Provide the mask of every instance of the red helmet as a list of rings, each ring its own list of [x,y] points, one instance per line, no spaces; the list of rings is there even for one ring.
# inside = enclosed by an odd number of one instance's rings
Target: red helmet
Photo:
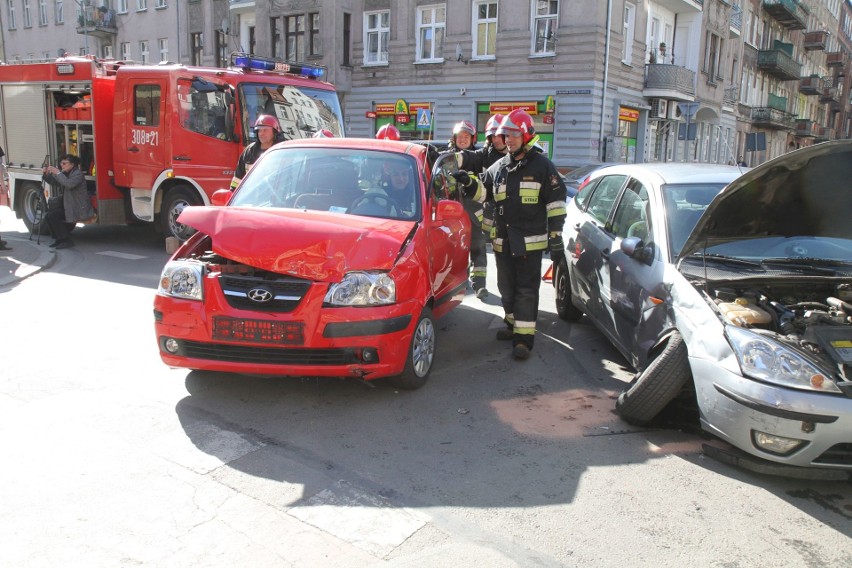
[[[258,116],[254,125],[254,129],[263,126],[264,126],[273,128],[276,132],[280,132],[280,124],[277,118],[270,115],[262,114]]]
[[[400,140],[400,131],[396,127],[391,124],[386,124],[379,128],[376,134],[376,139],[396,140]]]
[[[486,125],[485,133],[487,138],[493,136],[496,132],[501,123],[505,115],[497,113],[490,117]]]
[[[318,131],[311,137],[316,138],[333,138],[334,136],[332,132],[327,129],[323,129]]]
[[[535,131],[533,119],[526,111],[519,109],[515,109],[504,117],[496,131],[495,134],[500,135],[514,135],[521,134],[523,137],[523,144],[524,146],[530,142],[535,135]]]
[[[455,139],[456,135],[461,132],[465,132],[469,133],[474,139],[476,135],[476,130],[474,125],[469,121],[465,120],[455,124],[452,132],[453,136],[453,139]]]

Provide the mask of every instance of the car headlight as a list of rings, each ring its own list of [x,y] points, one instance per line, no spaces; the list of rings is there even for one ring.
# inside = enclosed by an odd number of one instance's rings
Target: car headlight
[[[191,260],[175,260],[167,263],[162,272],[158,288],[158,294],[186,299],[203,300],[203,287],[202,283],[203,273],[203,266],[200,262]]]
[[[840,389],[835,384],[822,370],[802,356],[784,345],[765,336],[746,329],[733,326],[726,326],[726,335],[736,355],[742,371],[745,376],[781,386],[820,392],[841,393]]]
[[[327,304],[338,306],[370,306],[394,304],[396,300],[396,288],[394,280],[385,272],[359,272],[348,272],[341,282],[330,286],[325,298]]]

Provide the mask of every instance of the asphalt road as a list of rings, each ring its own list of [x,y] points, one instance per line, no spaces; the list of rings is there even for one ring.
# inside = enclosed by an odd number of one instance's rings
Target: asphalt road
[[[159,361],[153,332],[152,303],[159,271],[167,257],[161,240],[145,227],[83,227],[74,232],[77,248],[59,251],[51,268],[0,290],[3,370],[0,383],[0,554],[7,566],[467,566],[803,566],[852,566],[852,485],[847,482],[813,482],[775,478],[742,471],[704,456],[700,446],[710,440],[691,430],[631,428],[613,413],[614,398],[632,374],[618,354],[586,320],[571,325],[556,318],[551,289],[544,287],[536,346],[529,362],[513,361],[508,344],[492,338],[501,318],[498,299],[468,297],[461,307],[439,322],[439,358],[428,385],[415,392],[402,392],[380,383],[236,376],[168,369]],[[26,238],[20,227],[3,215],[3,233]]]

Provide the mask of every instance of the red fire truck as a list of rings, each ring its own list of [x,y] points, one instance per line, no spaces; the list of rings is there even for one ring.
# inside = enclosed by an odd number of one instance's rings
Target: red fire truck
[[[285,62],[243,54],[233,54],[230,68],[202,68],[174,64],[146,66],[82,57],[67,57],[51,62],[0,66],[0,145],[5,149],[9,181],[9,205],[31,230],[37,225],[43,191],[42,164],[56,162],[61,154],[70,153],[80,157],[99,224],[120,224],[137,221],[151,222],[166,235],[185,240],[193,231],[176,221],[184,206],[207,204],[214,191],[228,187],[241,150],[254,139],[253,125],[259,113],[277,116],[285,139],[306,138],[323,129],[342,137],[343,121],[336,90],[323,80],[325,68]]]

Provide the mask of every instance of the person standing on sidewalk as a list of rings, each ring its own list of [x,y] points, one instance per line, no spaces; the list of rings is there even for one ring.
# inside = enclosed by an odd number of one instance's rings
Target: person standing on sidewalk
[[[0,148],[0,192],[6,194],[7,190],[7,186],[5,160],[5,153],[1,146]],[[2,235],[0,235],[0,251],[7,251],[12,249],[5,240],[2,239]]]
[[[494,135],[503,138],[507,149],[507,155],[491,166],[482,178],[487,200],[494,201],[494,229],[492,243],[497,269],[497,280],[507,328],[497,331],[497,340],[512,340],[514,359],[527,360],[533,347],[539,300],[543,251],[548,250],[554,263],[565,257],[562,233],[566,212],[566,188],[554,165],[535,144],[538,140],[532,117],[525,111],[517,109],[506,115]]]
[[[44,179],[49,183],[59,192],[58,200],[50,200],[55,204],[52,208],[49,200],[46,220],[55,240],[50,246],[59,249],[73,247],[75,243],[71,239],[67,223],[74,223],[91,218],[96,215],[87,191],[86,181],[83,173],[80,169],[80,160],[76,155],[66,154],[60,157],[59,168],[48,166],[43,168]]]

